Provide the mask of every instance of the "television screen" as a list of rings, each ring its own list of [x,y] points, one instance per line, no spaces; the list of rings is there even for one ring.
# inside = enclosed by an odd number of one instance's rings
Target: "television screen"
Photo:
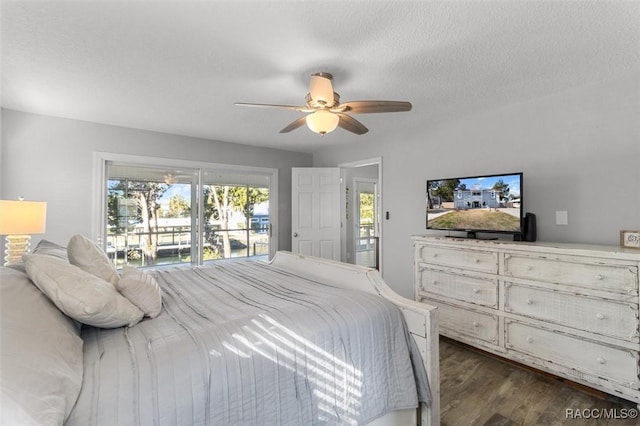
[[[427,229],[457,231],[467,231],[470,237],[475,237],[475,232],[522,233],[522,196],[523,174],[518,173],[489,175],[428,180],[426,207],[427,211],[426,224]]]

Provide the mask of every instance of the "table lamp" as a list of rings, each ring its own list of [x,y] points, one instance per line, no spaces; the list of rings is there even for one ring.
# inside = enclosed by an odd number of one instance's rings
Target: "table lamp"
[[[26,201],[20,199],[16,201],[10,200],[0,200],[0,235],[6,235],[4,266],[16,263],[21,260],[23,254],[28,253],[30,244],[31,234],[40,234],[45,232],[46,218],[46,202],[38,202]]]

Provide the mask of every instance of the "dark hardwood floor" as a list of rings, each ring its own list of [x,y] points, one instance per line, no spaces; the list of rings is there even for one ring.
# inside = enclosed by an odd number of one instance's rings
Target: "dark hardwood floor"
[[[483,426],[548,425],[613,425],[617,426],[640,425],[636,404],[554,377],[495,357],[443,337],[440,341],[441,395],[441,426],[454,426],[477,425]]]

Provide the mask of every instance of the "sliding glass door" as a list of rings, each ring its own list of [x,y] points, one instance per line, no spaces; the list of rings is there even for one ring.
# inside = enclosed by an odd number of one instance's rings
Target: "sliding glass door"
[[[166,166],[105,161],[105,211],[103,215],[106,229],[104,242],[107,253],[117,267],[121,269],[124,265],[141,266],[163,266],[185,264],[195,264],[224,259],[258,257],[268,258],[271,251],[272,214],[269,208],[273,190],[275,172],[246,167],[212,166],[170,168]]]
[[[268,256],[269,252],[270,227],[269,218],[269,176],[230,171],[212,171],[204,171],[203,180],[204,223],[205,227],[203,235],[204,261],[226,258]]]

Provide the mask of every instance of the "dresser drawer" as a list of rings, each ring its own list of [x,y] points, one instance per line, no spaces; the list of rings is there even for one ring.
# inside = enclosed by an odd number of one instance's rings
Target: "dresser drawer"
[[[518,322],[506,320],[506,346],[508,350],[513,350],[539,358],[545,361],[557,364],[578,372],[573,374],[580,377],[582,372],[594,377],[604,377],[631,388],[638,389],[638,357],[637,352],[606,346],[567,335],[538,328]]]
[[[497,279],[474,277],[466,275],[450,273],[443,271],[435,270],[421,266],[419,270],[419,284],[422,291],[439,295],[480,305],[494,308],[498,307]]]
[[[521,278],[567,285],[614,291],[627,294],[638,294],[638,267],[634,265],[605,265],[594,262],[590,263],[582,261],[578,258],[556,259],[511,255],[507,254],[505,258],[505,275]]]
[[[526,316],[612,337],[638,342],[638,305],[634,304],[604,300],[599,298],[594,298],[506,283],[505,288],[505,311]]]
[[[448,304],[439,302],[432,299],[423,299],[424,302],[438,307],[438,320],[440,328],[444,330],[450,330],[456,334],[462,334],[476,338],[496,345],[498,341],[498,316],[473,311],[468,309],[458,308]]]
[[[435,246],[425,246],[421,245],[417,248],[419,261],[432,264],[478,271],[488,273],[497,274],[498,270],[498,255],[496,252],[467,249],[446,248]]]

